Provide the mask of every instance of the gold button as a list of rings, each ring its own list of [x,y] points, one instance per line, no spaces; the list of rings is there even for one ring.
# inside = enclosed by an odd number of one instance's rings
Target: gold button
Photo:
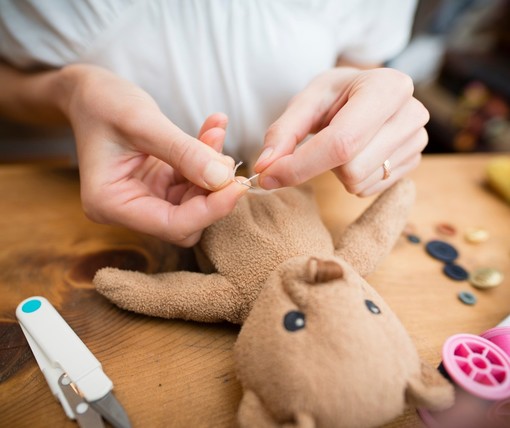
[[[492,268],[480,268],[471,273],[469,279],[470,283],[475,287],[481,289],[485,289],[495,287],[501,284],[503,280],[504,276],[499,270]]]
[[[484,242],[488,240],[489,239],[489,235],[488,231],[482,228],[473,227],[468,229],[467,229],[464,236],[466,240],[467,241],[471,243],[476,243],[475,244]]]

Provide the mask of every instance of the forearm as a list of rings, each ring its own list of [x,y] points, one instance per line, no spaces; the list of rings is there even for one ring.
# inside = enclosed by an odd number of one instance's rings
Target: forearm
[[[25,123],[51,125],[60,125],[68,122],[63,110],[69,91],[67,80],[62,78],[60,69],[35,72],[26,72],[20,71],[0,61],[0,80],[2,88],[0,92],[0,115],[10,120]]]

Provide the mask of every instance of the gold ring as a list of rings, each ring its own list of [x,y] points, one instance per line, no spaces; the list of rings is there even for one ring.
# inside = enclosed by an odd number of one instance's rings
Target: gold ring
[[[382,166],[383,170],[383,176],[382,180],[384,180],[388,179],[391,175],[392,170],[391,169],[391,165],[389,159],[385,160]]]

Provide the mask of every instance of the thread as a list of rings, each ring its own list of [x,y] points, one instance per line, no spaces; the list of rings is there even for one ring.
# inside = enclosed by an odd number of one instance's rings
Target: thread
[[[255,189],[255,187],[251,184],[251,180],[255,179],[256,178],[261,174],[258,173],[246,179],[247,180],[242,181],[234,177],[233,180],[234,181],[251,189]],[[243,163],[244,162],[240,161],[235,165],[233,173],[234,171],[234,175],[235,175],[237,170]]]

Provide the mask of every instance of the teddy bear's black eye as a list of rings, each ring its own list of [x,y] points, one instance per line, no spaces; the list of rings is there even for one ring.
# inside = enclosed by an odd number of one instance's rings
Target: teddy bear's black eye
[[[283,322],[285,329],[292,332],[299,330],[305,327],[305,314],[301,312],[297,311],[289,311],[285,316]]]
[[[381,312],[380,308],[373,302],[370,300],[365,300],[365,303],[369,311],[373,313],[374,314],[380,314]]]

